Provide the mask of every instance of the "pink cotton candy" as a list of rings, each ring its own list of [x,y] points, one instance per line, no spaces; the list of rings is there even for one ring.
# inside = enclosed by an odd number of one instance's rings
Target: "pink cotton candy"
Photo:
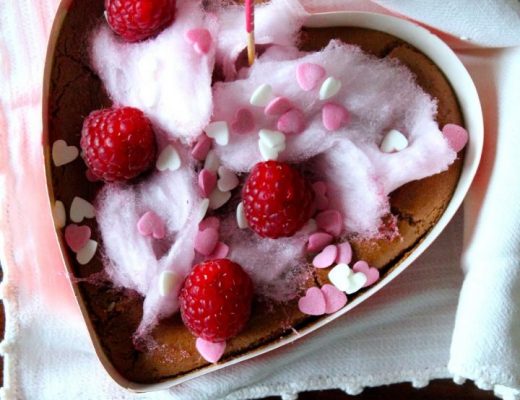
[[[255,5],[255,42],[257,46],[265,44],[283,46],[294,46],[302,24],[308,14],[298,0],[272,0],[267,3]],[[216,61],[222,68],[226,80],[235,79],[237,73],[235,63],[238,56],[246,47],[244,23],[244,8],[240,6],[230,6],[216,10],[220,21],[221,29],[218,35]]]
[[[228,245],[230,250],[228,258],[240,264],[250,276],[255,286],[255,292],[260,295],[278,301],[286,301],[295,297],[299,289],[305,285],[307,279],[311,277],[311,268],[306,266],[305,253],[306,235],[298,233],[292,237],[275,239],[263,238],[249,229],[237,229],[235,214],[233,211],[221,221],[220,240]]]
[[[279,156],[279,160],[291,163],[312,163],[309,167],[317,178],[327,182],[329,206],[340,211],[346,232],[368,237],[376,235],[383,216],[389,212],[388,194],[404,184],[443,171],[452,163],[456,155],[442,135],[435,120],[436,104],[416,83],[410,71],[393,60],[379,59],[366,55],[357,48],[332,41],[322,52],[296,55],[290,53],[286,61],[281,60],[279,53],[268,51],[237,81],[214,84],[214,120],[232,121],[235,111],[247,106],[251,93],[262,84],[270,84],[276,96],[288,98],[296,109],[305,110],[306,128],[297,135],[286,135],[286,149]],[[334,98],[334,103],[349,111],[350,122],[331,132],[323,124],[323,102],[319,101],[317,91],[303,91],[296,79],[296,69],[303,63],[312,63],[322,66],[328,75],[340,80],[341,88]],[[253,134],[243,135],[231,134],[228,146],[216,149],[222,164],[237,172],[247,172],[262,158],[258,148],[258,136]],[[398,153],[382,154],[378,146],[388,129],[397,129],[406,134],[410,142],[408,148]],[[264,115],[261,110],[254,110],[257,126],[267,129],[277,129],[278,121]]]
[[[197,214],[201,206],[202,199],[199,195],[194,171],[184,166],[175,171],[156,172],[144,182],[132,185],[118,184],[106,184],[96,199],[96,216],[103,241],[103,251],[106,258],[105,271],[116,287],[125,287],[136,291],[145,297],[143,318],[137,334],[145,334],[159,319],[170,315],[178,309],[177,295],[184,277],[190,272],[195,257],[194,243],[198,228]],[[135,226],[142,215],[152,209],[165,224],[165,238],[160,240],[153,240],[140,234]],[[159,293],[159,277],[163,271],[172,271],[181,277],[169,295],[162,297]],[[181,158],[186,161],[187,150],[181,151]]]
[[[204,13],[199,1],[185,0],[178,0],[175,21],[155,38],[137,43],[126,43],[116,36],[105,23],[94,33],[91,52],[93,65],[115,103],[141,109],[155,125],[167,132],[169,136],[190,140],[199,134],[207,124],[212,113],[211,79],[215,57],[215,44],[207,48],[207,41],[201,42],[205,29],[210,37],[217,36],[218,25],[214,16]],[[195,29],[198,34],[198,41],[186,40],[186,33]],[[193,39],[196,35],[187,35]]]

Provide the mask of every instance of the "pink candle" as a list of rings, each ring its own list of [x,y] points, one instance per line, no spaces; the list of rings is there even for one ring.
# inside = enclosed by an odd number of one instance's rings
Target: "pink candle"
[[[250,33],[254,31],[254,0],[245,0],[246,23],[246,29],[247,33]]]
[[[248,57],[249,65],[253,64],[255,57],[255,51],[254,28],[254,0],[245,0],[246,29],[248,36],[248,41],[247,45],[248,49]]]

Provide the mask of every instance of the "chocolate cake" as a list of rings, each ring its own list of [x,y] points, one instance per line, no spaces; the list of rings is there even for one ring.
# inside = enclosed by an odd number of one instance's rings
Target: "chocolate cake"
[[[155,383],[202,368],[208,364],[196,350],[194,337],[183,324],[179,313],[160,321],[152,331],[153,345],[136,340],[134,335],[142,319],[143,299],[136,291],[114,287],[104,272],[103,251],[98,251],[93,259],[85,265],[78,264],[75,253],[63,245],[69,269],[73,274],[73,284],[79,287],[82,301],[89,311],[89,317],[104,351],[115,368],[128,380],[140,383]],[[70,145],[79,146],[84,118],[92,111],[113,105],[101,80],[93,69],[89,54],[91,32],[103,21],[103,0],[75,0],[71,5],[58,38],[52,70],[48,112],[49,124],[47,143],[51,146],[56,140],[63,139]],[[354,260],[364,260],[384,275],[407,257],[441,217],[452,195],[461,171],[463,152],[459,152],[457,160],[446,171],[421,180],[410,182],[392,192],[390,196],[391,210],[399,235],[382,236],[371,240],[358,237],[351,238]],[[455,94],[443,74],[426,56],[410,45],[388,34],[368,29],[344,27],[338,28],[303,29],[299,45],[301,50],[312,51],[322,49],[333,39],[358,46],[364,51],[380,58],[394,58],[414,72],[418,84],[438,102],[437,122],[440,127],[450,123],[460,125],[464,124]],[[302,327],[315,323],[321,317],[305,315],[298,307],[298,298],[279,303],[256,297],[250,319],[244,331],[227,342],[223,362],[291,334]],[[85,163],[79,158],[72,163],[62,166],[49,165],[54,199],[62,201],[67,210],[76,196],[94,203],[102,183],[87,180]],[[328,283],[327,274],[331,268],[315,269],[303,288]],[[88,219],[81,223],[91,228],[93,238],[103,246],[96,220]]]

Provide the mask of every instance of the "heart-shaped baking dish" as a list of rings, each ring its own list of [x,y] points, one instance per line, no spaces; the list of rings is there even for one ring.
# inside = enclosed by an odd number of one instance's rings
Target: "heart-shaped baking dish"
[[[461,174],[450,201],[441,217],[429,232],[391,266],[376,285],[361,292],[343,308],[332,315],[315,319],[299,327],[297,334],[290,331],[278,338],[233,356],[228,357],[218,364],[208,365],[190,372],[152,383],[139,383],[128,379],[115,367],[103,345],[90,312],[78,279],[72,280],[72,286],[97,354],[110,376],[123,387],[133,391],[141,392],[165,389],[185,381],[258,356],[288,344],[318,329],[345,314],[380,290],[407,268],[425,251],[444,229],[461,204],[469,188],[478,166],[483,144],[483,121],[481,108],[476,89],[468,73],[458,58],[445,43],[425,29],[411,22],[390,16],[360,12],[337,12],[334,13],[315,14],[309,17],[304,25],[308,28],[343,27],[365,28],[387,33],[415,47],[432,60],[444,74],[450,83],[457,98],[469,136],[469,142],[466,148]],[[57,51],[57,43],[73,0],[63,0],[60,6],[55,21],[48,50],[44,86],[44,100],[43,115],[44,121],[43,148],[45,155],[50,204],[55,205],[55,195],[61,193],[56,181],[63,185],[77,185],[77,182],[67,181],[66,175],[61,176],[52,166],[49,140],[60,138],[61,129],[67,129],[66,126],[60,127],[60,120],[52,122],[51,114],[55,112],[50,101],[53,72],[56,59],[61,56]],[[65,266],[72,276],[77,275],[62,236],[61,229],[56,229],[56,237],[62,253]],[[95,87],[90,95],[104,97],[103,88]],[[59,198],[70,205],[70,199]],[[68,43],[69,46],[77,46],[77,43]],[[72,59],[66,62],[78,62]],[[94,267],[91,272],[97,272]],[[85,276],[89,273],[87,268]]]

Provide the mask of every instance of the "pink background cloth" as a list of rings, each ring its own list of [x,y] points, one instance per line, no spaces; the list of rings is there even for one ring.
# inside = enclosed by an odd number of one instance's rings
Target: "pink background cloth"
[[[41,141],[42,129],[41,119],[43,70],[48,39],[58,4],[58,0],[37,0],[31,2],[31,8],[24,2],[2,2],[0,10],[4,40],[0,41],[0,55],[2,75],[2,101],[0,109],[0,169],[4,187],[3,209],[0,229],[3,233],[3,262],[9,267],[10,280],[22,290],[37,293],[42,296],[42,300],[60,312],[77,315],[77,307],[65,273],[58,246],[54,237],[54,230],[47,193]]]

